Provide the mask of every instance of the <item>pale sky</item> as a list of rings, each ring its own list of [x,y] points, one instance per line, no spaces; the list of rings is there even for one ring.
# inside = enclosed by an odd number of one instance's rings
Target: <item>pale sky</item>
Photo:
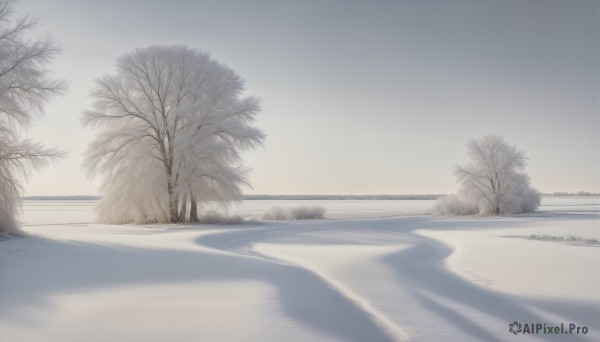
[[[47,107],[46,116],[35,124],[28,136],[51,146],[71,151],[66,158],[32,175],[25,189],[25,195],[98,195],[99,180],[87,180],[82,168],[83,152],[95,133],[80,124],[81,112],[92,103],[88,95],[95,78],[114,71],[115,57],[151,44],[183,44],[206,51],[238,72],[246,80],[247,94],[261,97],[264,106],[256,125],[268,135],[264,148],[245,154],[253,188],[246,193],[267,194],[400,194],[456,192],[457,185],[452,173],[453,165],[467,161],[466,144],[469,139],[494,132],[527,152],[532,185],[541,191],[600,191],[600,1],[590,0],[425,0],[399,1],[141,1],[21,0],[17,9],[41,19],[40,34],[50,33],[64,49],[51,68],[55,75],[71,82],[67,96],[53,100]]]

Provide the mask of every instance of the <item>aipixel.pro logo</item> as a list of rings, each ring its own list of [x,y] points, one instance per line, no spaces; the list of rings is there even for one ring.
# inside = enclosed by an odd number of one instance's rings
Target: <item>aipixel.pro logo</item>
[[[545,323],[528,323],[522,324],[516,321],[509,324],[509,332],[515,335],[520,334],[542,334],[546,335],[553,334],[557,335],[560,334],[587,334],[589,330],[587,326],[580,326],[573,323],[569,323],[567,329],[564,323],[553,325]]]

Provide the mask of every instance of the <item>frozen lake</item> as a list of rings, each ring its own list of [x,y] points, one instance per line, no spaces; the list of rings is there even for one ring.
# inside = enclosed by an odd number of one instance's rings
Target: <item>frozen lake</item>
[[[326,217],[330,219],[369,218],[378,218],[402,216],[425,215],[434,203],[434,200],[248,200],[230,208],[231,214],[238,214],[248,219],[260,219],[265,211],[272,207],[321,206],[327,209]],[[22,221],[24,225],[37,225],[83,223],[94,223],[94,209],[99,201],[93,200],[76,201],[70,200],[25,200],[22,207],[23,211]],[[600,212],[600,197],[594,196],[543,196],[539,212]]]

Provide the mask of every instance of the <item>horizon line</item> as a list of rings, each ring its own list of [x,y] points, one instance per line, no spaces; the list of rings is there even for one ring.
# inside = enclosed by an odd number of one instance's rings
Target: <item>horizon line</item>
[[[346,195],[334,194],[248,194],[242,196],[242,200],[362,200],[384,199],[391,200],[433,200],[450,194],[416,194],[350,194]],[[94,195],[34,195],[30,196],[22,196],[21,200],[99,200],[102,196]],[[556,191],[551,193],[541,193],[542,196],[600,196],[600,192],[589,192],[585,191],[571,192],[564,192]]]

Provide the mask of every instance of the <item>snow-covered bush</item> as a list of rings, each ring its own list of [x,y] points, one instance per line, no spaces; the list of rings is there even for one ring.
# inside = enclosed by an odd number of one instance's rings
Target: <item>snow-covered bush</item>
[[[479,211],[478,207],[474,204],[465,200],[459,196],[455,195],[447,195],[449,196],[444,196],[438,199],[430,211],[434,215],[444,216],[461,215],[476,215]]]
[[[268,220],[288,220],[289,218],[289,212],[283,208],[278,206],[274,206],[276,207],[271,207],[268,211],[264,213],[263,218],[263,219]]]
[[[273,207],[263,215],[263,219],[268,220],[303,220],[320,219],[324,219],[325,215],[326,209],[320,206],[302,206],[300,207],[285,208],[279,207]]]
[[[290,209],[291,215],[291,219],[296,220],[324,219],[325,215],[326,209],[320,206],[311,206],[309,207],[304,206],[300,207],[293,207]]]
[[[216,210],[210,210],[200,215],[198,219],[198,223],[209,224],[229,225],[233,225],[242,224],[244,221],[243,217],[239,215],[230,215],[224,214]]]
[[[459,182],[459,189],[458,194],[443,197],[439,199],[431,210],[434,215],[490,215],[513,214],[535,211],[540,204],[541,196],[537,190],[530,187],[529,177],[525,172],[527,161],[524,152],[509,144],[501,137],[494,135],[487,135],[482,138],[471,140],[468,145],[468,151],[471,158],[471,163],[464,166],[456,166],[455,173]]]
[[[21,232],[18,226],[16,218],[18,214],[19,190],[17,187],[16,182],[13,178],[9,170],[5,170],[4,162],[0,161],[0,235],[20,235]]]

